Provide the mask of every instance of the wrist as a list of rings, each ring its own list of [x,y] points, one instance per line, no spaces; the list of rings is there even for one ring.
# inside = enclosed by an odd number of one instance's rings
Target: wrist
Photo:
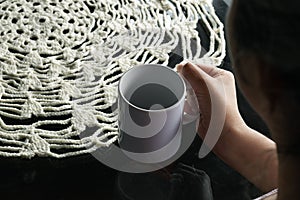
[[[231,146],[233,145],[232,142],[238,142],[239,139],[244,133],[248,133],[249,132],[251,128],[246,124],[242,118],[236,118],[234,119],[227,119],[227,122],[225,122],[222,132],[218,141],[215,146],[213,150],[214,152],[215,153],[221,157],[223,157],[223,155],[227,155],[226,151],[232,148]]]

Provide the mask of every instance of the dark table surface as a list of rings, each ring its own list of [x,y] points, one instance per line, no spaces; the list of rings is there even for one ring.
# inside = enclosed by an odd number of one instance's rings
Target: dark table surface
[[[0,158],[0,199],[56,199],[60,200],[67,199],[114,199],[118,188],[117,179],[120,173],[103,165],[90,154],[62,159],[46,158],[40,158],[36,157],[30,160],[17,158]],[[191,148],[177,161],[194,168],[205,171],[210,177],[214,199],[218,200],[233,199],[243,200],[244,199],[250,199],[260,194],[261,192],[235,171],[225,164],[212,153],[203,159],[197,159],[197,151],[202,143],[197,136]],[[250,107],[238,89],[238,102],[241,114],[249,126],[269,136],[267,128],[255,112]],[[222,22],[224,21],[230,0],[223,1],[221,0],[215,0],[214,4],[216,11]],[[231,71],[231,64],[228,54],[220,67]],[[146,193],[143,199],[149,199]]]

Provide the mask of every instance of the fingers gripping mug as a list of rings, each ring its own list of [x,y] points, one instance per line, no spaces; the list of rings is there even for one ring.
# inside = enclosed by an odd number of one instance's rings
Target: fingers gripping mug
[[[119,141],[119,146],[125,154],[133,160],[145,163],[157,163],[167,160],[175,154],[180,146],[181,139],[182,125],[199,118],[199,110],[197,100],[195,95],[190,95],[194,92],[188,83],[177,73],[172,69],[166,66],[151,64],[146,65],[136,66],[124,74],[120,80],[118,90],[119,96],[118,100],[119,118],[119,130],[120,134]]]

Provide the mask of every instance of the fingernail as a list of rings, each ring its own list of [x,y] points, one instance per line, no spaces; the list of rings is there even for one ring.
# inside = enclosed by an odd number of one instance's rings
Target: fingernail
[[[187,64],[189,61],[188,60],[184,60],[180,63],[179,64],[179,65],[183,65],[183,66]]]
[[[177,64],[174,69],[175,71],[179,72],[179,68],[178,70],[179,66],[183,66],[187,64],[188,62],[188,60],[183,60],[183,61]]]

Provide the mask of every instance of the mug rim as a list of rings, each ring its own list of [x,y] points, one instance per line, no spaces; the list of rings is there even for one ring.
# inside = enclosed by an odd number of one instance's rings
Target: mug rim
[[[158,112],[170,110],[176,107],[182,103],[183,100],[183,103],[186,95],[186,85],[183,79],[176,71],[169,67],[165,65],[157,64],[142,64],[140,65],[136,65],[124,73],[120,79],[118,85],[118,92],[119,94],[122,98],[128,105],[133,107],[138,110],[146,112]],[[162,67],[170,71],[178,76],[183,86],[183,94],[180,99],[177,100],[177,102],[170,106],[162,109],[154,110],[147,109],[139,107],[133,104],[124,96],[123,92],[121,92],[121,87],[120,87],[122,80],[125,75],[129,73],[133,70],[137,70],[141,68],[142,67],[147,67],[145,66]],[[120,98],[119,96],[118,98]]]

